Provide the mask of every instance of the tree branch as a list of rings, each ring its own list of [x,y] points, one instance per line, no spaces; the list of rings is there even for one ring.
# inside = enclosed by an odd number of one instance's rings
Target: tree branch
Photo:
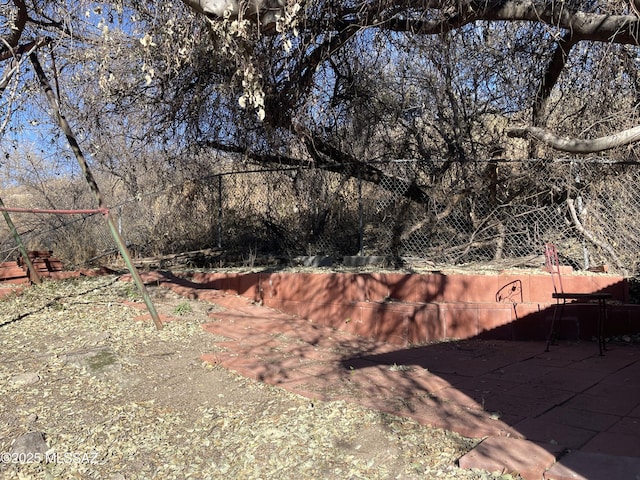
[[[326,170],[349,175],[380,186],[384,189],[420,204],[425,204],[430,200],[428,196],[416,182],[385,173],[380,169],[368,163],[360,161],[346,153],[319,139],[307,142],[307,149],[315,161],[315,166]]]
[[[339,32],[342,28],[357,27],[370,27],[426,35],[441,34],[479,20],[491,21],[519,22],[524,21],[544,23],[557,29],[569,31],[573,37],[582,40],[638,45],[640,41],[640,18],[634,14],[622,15],[584,12],[572,7],[562,0],[554,0],[542,2],[534,0],[459,0],[455,2],[436,0],[413,2],[398,0],[396,1],[375,1],[363,7],[342,10],[335,21]],[[283,8],[284,0],[270,0],[264,1],[252,0],[242,3],[235,0],[181,0],[185,4],[198,13],[213,19],[222,17],[225,10],[230,10],[232,15],[237,15],[243,4],[249,16],[258,15],[266,11],[272,13]],[[427,13],[440,12],[440,18],[427,18]],[[14,2],[23,4],[24,0],[14,0]],[[309,17],[308,21],[313,25],[314,19]]]
[[[28,19],[27,8],[24,0],[12,0],[16,8],[17,12],[12,23],[10,22],[11,33],[3,37],[3,43],[5,43],[12,48],[18,45],[22,34],[26,25],[27,19]],[[5,44],[0,47],[0,55],[6,48]]]
[[[48,39],[40,39],[30,42],[26,45],[22,45],[8,52],[6,58],[0,57],[0,61],[11,58],[11,60],[6,67],[0,79],[0,97],[1,99],[12,78],[19,70],[21,63],[30,55],[43,45],[47,44]],[[8,116],[6,121],[0,128],[0,133],[3,131],[10,116]],[[8,111],[10,112],[12,100],[9,101]]]
[[[325,143],[318,139],[308,140],[306,146],[313,160],[307,160],[281,155],[273,155],[254,152],[235,145],[229,145],[217,142],[207,142],[201,145],[224,152],[243,155],[258,164],[283,165],[305,168],[312,167],[349,176],[355,178],[359,176],[363,180],[378,185],[391,192],[421,204],[426,204],[429,200],[427,193],[417,184],[408,180],[387,174],[370,164],[358,160],[330,145]]]
[[[41,38],[19,46],[10,50],[5,51],[4,54],[0,49],[0,61],[3,61],[13,57],[13,58],[17,58],[21,57],[26,54],[27,56],[40,47],[49,43],[51,39],[45,38]]]
[[[562,72],[566,64],[571,48],[578,42],[578,38],[571,31],[567,31],[557,43],[551,59],[546,69],[534,101],[533,110],[533,126],[542,126],[542,119],[545,112],[548,99]]]
[[[540,127],[532,126],[526,127],[516,127],[507,129],[507,136],[514,138],[525,138],[530,137],[542,142],[555,149],[571,153],[586,154],[599,152],[626,145],[640,140],[640,125],[608,136],[587,140],[561,137]]]
[[[263,28],[266,27],[263,33],[272,33],[274,25],[278,18],[283,12],[286,5],[286,0],[247,0],[243,1],[235,0],[181,0],[188,6],[196,12],[203,15],[212,20],[223,18],[226,15],[236,18],[244,17],[260,23]]]
[[[605,242],[597,239],[592,233],[585,229],[579,220],[575,207],[574,200],[571,198],[567,198],[567,203],[574,226],[586,239],[596,246],[606,250],[610,257],[615,263],[617,268],[626,276],[628,273],[613,250],[613,248]]]
[[[567,6],[568,2],[560,1],[539,2],[534,0],[465,0],[458,2],[457,10],[449,12],[450,2],[425,1],[419,7],[408,5],[404,11],[409,11],[409,14],[395,13],[390,17],[379,19],[372,17],[369,25],[383,29],[427,35],[440,34],[451,31],[467,24],[480,20],[514,22],[520,21],[541,22],[558,29],[568,30],[575,39],[583,40],[638,45],[640,34],[640,19],[634,15],[613,15],[582,12]],[[424,19],[424,13],[428,10],[440,10],[442,19]],[[344,23],[360,23],[363,19],[352,19]]]

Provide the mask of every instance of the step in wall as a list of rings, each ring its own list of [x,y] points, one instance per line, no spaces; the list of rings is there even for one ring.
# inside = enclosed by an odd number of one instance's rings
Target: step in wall
[[[57,278],[64,273],[62,262],[57,258],[52,257],[52,251],[28,251],[30,261],[38,274],[42,277],[50,277]],[[8,283],[13,284],[30,284],[30,276],[25,259],[20,255],[16,261],[12,261],[0,263],[0,285]]]
[[[0,263],[0,282],[8,283],[13,284],[28,284],[29,280],[26,273],[24,269],[19,266],[14,260],[10,262],[6,262]]]
[[[519,340],[545,339],[553,313],[552,282],[548,272],[534,273],[507,273],[494,275],[374,273],[284,273],[280,272],[227,274],[223,273],[195,273],[187,276],[190,280],[203,286],[241,295],[281,311],[368,337],[399,344],[420,343],[450,338],[468,338],[478,336]],[[624,304],[628,299],[628,285],[623,277],[602,274],[594,275],[573,274],[563,276],[565,291],[606,292],[613,294],[614,304],[609,309],[608,334],[619,334],[638,329],[640,311],[637,306]],[[565,313],[561,333],[570,338],[591,338],[595,333],[596,309],[589,306],[570,306]]]

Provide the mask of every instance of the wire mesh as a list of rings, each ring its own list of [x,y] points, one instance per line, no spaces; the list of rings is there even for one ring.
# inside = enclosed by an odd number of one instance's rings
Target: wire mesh
[[[450,265],[520,259],[541,255],[544,242],[556,242],[564,260],[580,270],[606,264],[614,271],[630,275],[640,274],[640,261],[637,254],[640,246],[640,169],[638,165],[580,161],[492,161],[461,163],[400,161],[369,165],[373,170],[345,174],[319,169],[291,169],[242,172],[225,172],[197,181],[191,180],[137,196],[111,209],[120,222],[121,233],[137,256],[153,255],[220,246],[227,251],[262,252],[289,258],[300,255],[384,255],[398,259],[417,258]],[[101,215],[74,218],[50,216],[46,221],[20,216],[15,220],[30,248],[48,248],[65,258],[73,255],[61,252],[86,250],[70,261],[76,265],[114,249],[114,244]],[[12,239],[0,229],[0,248],[6,254],[12,251]]]

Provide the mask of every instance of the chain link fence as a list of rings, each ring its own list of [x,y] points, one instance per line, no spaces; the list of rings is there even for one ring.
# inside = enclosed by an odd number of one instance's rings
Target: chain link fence
[[[580,270],[607,264],[612,271],[632,276],[640,272],[638,253],[640,245],[640,169],[638,165],[592,161],[509,161],[495,160],[465,163],[398,161],[354,167],[346,175],[321,169],[261,169],[217,174],[142,194],[111,209],[118,218],[123,236],[138,257],[215,247],[237,254],[240,259],[267,253],[285,260],[302,255],[384,255],[401,264],[424,261],[445,265],[491,262],[516,266],[539,258],[544,242],[555,242],[568,263]],[[39,226],[31,226],[27,236],[30,247],[67,251],[69,247],[88,250],[72,263],[81,263],[115,250],[102,216],[98,215]],[[11,243],[3,232],[3,251]]]

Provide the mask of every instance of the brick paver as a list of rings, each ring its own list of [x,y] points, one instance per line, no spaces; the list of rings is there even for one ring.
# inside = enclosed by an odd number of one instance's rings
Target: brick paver
[[[344,399],[383,411],[413,418],[422,424],[445,428],[469,437],[486,438],[478,447],[459,460],[462,467],[520,473],[526,479],[638,479],[640,465],[640,346],[610,345],[605,357],[600,357],[591,343],[560,345],[545,353],[543,343],[482,340],[476,339],[406,348],[388,345],[322,326],[257,305],[242,297],[172,282],[163,276],[161,284],[192,298],[204,298],[226,309],[210,313],[213,320],[202,328],[226,340],[215,344],[224,351],[202,355],[203,360],[222,365],[243,375],[277,385],[310,398],[326,400]]]
[[[460,467],[465,468],[479,468],[490,471],[504,471],[508,473],[518,473],[526,480],[537,480],[543,477],[541,473],[545,471],[555,463],[556,457],[544,448],[525,440],[503,438],[497,437],[489,437],[473,450],[460,459]]]
[[[628,480],[633,480],[637,478],[640,471],[640,458],[615,455],[592,454],[579,451],[569,453],[563,457],[548,470],[544,474],[545,480],[611,480],[615,479]]]

